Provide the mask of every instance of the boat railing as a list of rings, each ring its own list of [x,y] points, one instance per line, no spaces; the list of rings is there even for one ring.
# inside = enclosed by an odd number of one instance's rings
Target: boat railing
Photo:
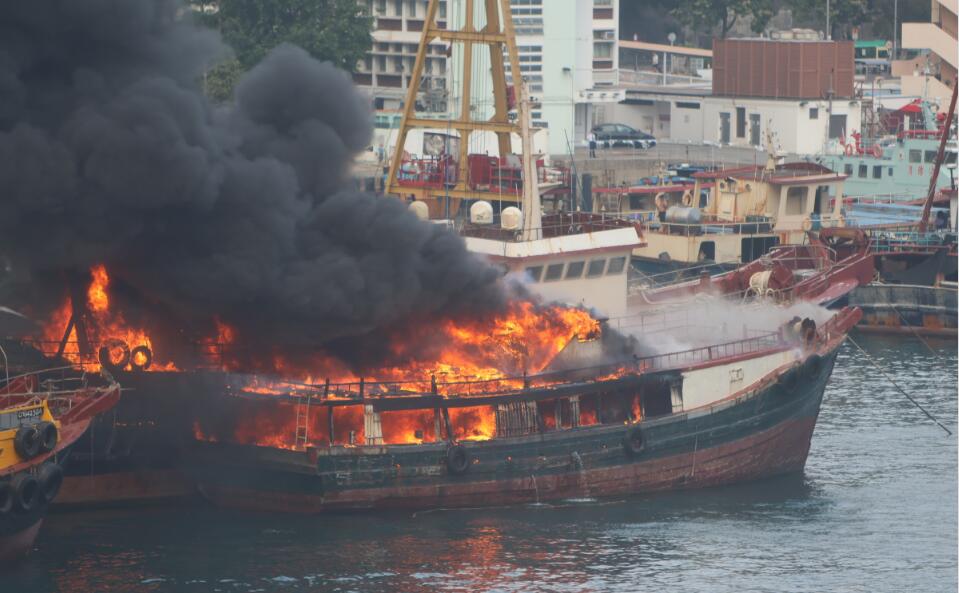
[[[78,390],[87,388],[91,386],[92,373],[82,372],[78,375],[76,366],[61,366],[50,368],[40,369],[14,375],[0,377],[0,407],[10,404],[13,400],[29,396],[39,396],[51,399],[61,396],[74,393]]]
[[[532,230],[542,238],[546,239],[564,236],[575,235],[627,228],[636,228],[633,222],[620,217],[584,212],[566,212],[543,216],[543,225]],[[506,241],[521,241],[522,229],[508,229],[502,228],[497,217],[491,224],[477,224],[473,223],[465,224],[460,228],[459,233],[465,237]]]
[[[605,364],[549,371],[531,375],[526,374],[488,378],[470,378],[445,381],[434,375],[427,378],[383,381],[367,381],[327,382],[322,384],[300,383],[253,375],[232,374],[226,379],[229,390],[245,395],[260,393],[326,402],[332,405],[347,405],[363,403],[380,398],[422,396],[434,396],[448,398],[463,398],[515,394],[534,389],[555,389],[583,383],[617,379],[625,376],[684,367],[784,347],[785,343],[779,331],[759,333],[743,339],[691,348],[673,352],[640,356]]]

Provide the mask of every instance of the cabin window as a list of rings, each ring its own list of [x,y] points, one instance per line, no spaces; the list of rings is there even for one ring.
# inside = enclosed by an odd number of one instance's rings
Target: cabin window
[[[787,190],[785,209],[785,214],[790,215],[799,215],[804,213],[805,200],[808,194],[808,187],[803,186],[801,187],[791,187]]]
[[[582,276],[585,265],[585,261],[576,261],[571,263],[567,266],[566,275],[566,279],[574,279],[579,278]]]
[[[817,188],[814,202],[813,211],[818,214],[821,214],[825,211],[827,202],[830,196],[830,186],[819,186]]]
[[[625,257],[619,257],[615,258],[610,258],[607,271],[607,275],[611,275],[620,274],[623,270],[625,266]]]
[[[845,164],[844,167],[844,174],[850,177],[853,173],[853,166],[850,164]]]
[[[936,159],[937,155],[937,151],[931,150],[926,150],[924,154],[924,159],[926,163],[934,163]]]
[[[541,278],[543,270],[543,266],[531,266],[524,269],[529,279],[533,282],[539,282]]]
[[[858,170],[858,177],[861,178],[866,178],[868,174],[868,166],[866,165],[859,165]]]
[[[944,158],[944,165],[952,164],[957,162],[957,156],[959,156],[959,153],[955,152],[946,152]]]
[[[552,281],[561,280],[563,273],[564,263],[550,264],[546,269],[545,277],[545,281]]]
[[[642,396],[642,417],[645,418],[667,415],[672,413],[672,396],[669,383],[664,381],[650,384],[644,388]]]
[[[715,241],[703,241],[700,245],[697,258],[698,261],[715,261]]]
[[[816,107],[814,107],[809,109],[809,119],[818,119],[819,115],[819,109]]]
[[[590,260],[587,270],[587,277],[594,277],[601,276],[604,272],[606,260],[603,259]]]
[[[881,179],[882,177],[882,166],[873,166],[873,170],[872,177],[875,179]]]
[[[771,248],[779,243],[778,237],[761,237],[743,238],[741,241],[741,255],[742,263],[748,263],[766,254]]]
[[[892,177],[894,173],[894,171],[892,167],[888,167],[887,172],[887,176]]]
[[[909,151],[909,163],[922,163],[922,151],[914,149]]]

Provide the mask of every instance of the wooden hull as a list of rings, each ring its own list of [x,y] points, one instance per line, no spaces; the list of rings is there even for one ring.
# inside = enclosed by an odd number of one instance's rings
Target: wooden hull
[[[199,442],[191,458],[201,492],[216,504],[240,509],[307,513],[365,509],[418,509],[504,505],[584,497],[603,497],[715,486],[803,471],[825,386],[832,369],[839,341],[834,340],[817,369],[802,369],[801,380],[790,382],[782,378],[784,368],[738,394],[705,408],[649,419],[633,425],[599,425],[482,442],[464,442],[471,463],[463,475],[454,475],[446,468],[446,444],[345,447],[302,451],[228,444]],[[643,434],[644,447],[638,453],[625,450],[624,437],[638,426]]]

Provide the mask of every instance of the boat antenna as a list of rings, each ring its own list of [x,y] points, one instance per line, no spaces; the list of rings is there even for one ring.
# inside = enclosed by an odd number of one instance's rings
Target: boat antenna
[[[957,91],[959,91],[959,84],[954,83],[950,106],[942,129],[939,148],[933,172],[930,178],[930,183],[928,192],[922,213],[918,229],[921,234],[927,230],[932,205],[936,192],[937,180],[944,157],[945,147],[951,132],[952,123],[954,118],[957,98]]]
[[[564,127],[564,134],[568,152],[570,159],[570,165],[572,172],[572,183],[571,208],[571,212],[577,210],[580,201],[576,199],[577,195],[577,183],[578,175],[575,160],[574,151],[571,145],[567,131]]]

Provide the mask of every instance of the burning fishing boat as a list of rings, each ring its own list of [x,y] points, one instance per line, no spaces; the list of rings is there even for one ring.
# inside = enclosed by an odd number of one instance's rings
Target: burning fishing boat
[[[31,549],[49,505],[57,496],[63,481],[63,467],[73,446],[86,432],[96,417],[111,409],[120,398],[120,389],[117,383],[111,380],[97,382],[97,377],[78,380],[60,371],[36,373],[5,378],[0,386],[0,564],[7,564],[20,558]]]
[[[588,352],[603,348],[604,337],[570,340],[571,356],[559,356],[542,373],[455,380],[350,382],[316,385],[271,383],[266,394],[239,384],[218,398],[215,413],[199,420],[191,461],[201,492],[215,503],[234,508],[307,513],[352,509],[395,508],[418,509],[497,505],[706,487],[802,471],[825,388],[840,344],[861,315],[857,309],[842,309],[817,326],[814,320],[732,340],[701,344],[689,349],[611,361]],[[251,414],[258,419],[259,435],[247,441],[243,419]],[[570,359],[599,364],[570,369]]]

